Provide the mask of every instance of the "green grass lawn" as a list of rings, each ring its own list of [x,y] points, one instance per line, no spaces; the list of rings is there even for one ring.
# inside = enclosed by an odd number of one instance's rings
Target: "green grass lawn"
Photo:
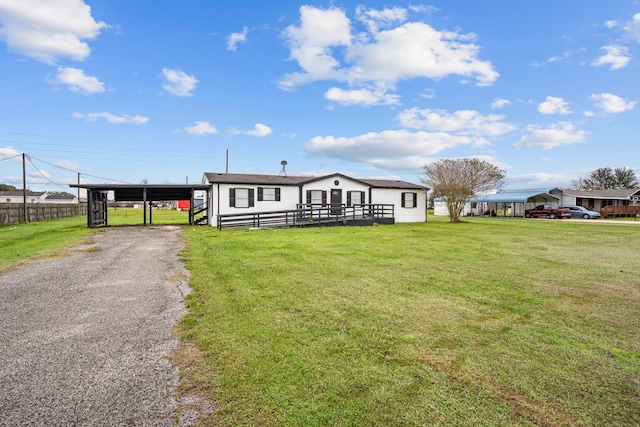
[[[0,271],[6,268],[40,256],[55,256],[55,251],[82,241],[81,238],[101,231],[101,228],[87,229],[87,220],[85,215],[68,218],[4,226],[0,226]],[[143,225],[143,210],[130,208],[108,208],[108,223],[113,226],[134,225]],[[164,210],[153,210],[153,224],[188,224],[188,211]],[[149,214],[147,210],[147,223],[149,223]]]
[[[199,346],[205,359],[184,372],[189,387],[208,390],[218,406],[205,425],[226,426],[421,426],[428,425],[543,426],[640,425],[640,227],[628,224],[583,223],[565,220],[471,219],[465,224],[449,224],[447,218],[431,216],[427,224],[398,224],[390,226],[259,230],[217,230],[205,227],[187,227],[185,258],[194,292],[188,297],[189,312],[180,326],[183,339]]]
[[[448,218],[430,216],[428,223],[385,226],[258,230],[219,230],[209,227],[185,226],[186,247],[183,256],[191,275],[192,294],[187,299],[189,311],[178,329],[187,349],[200,348],[183,357],[183,387],[205,393],[215,400],[216,408],[204,425],[227,426],[451,426],[555,426],[640,426],[640,226],[623,221],[617,223],[487,218],[470,218],[465,224],[449,224]],[[85,216],[0,228],[0,270],[34,257],[55,255],[102,229],[87,229]],[[142,210],[110,210],[110,224],[142,224]],[[183,212],[154,211],[154,223],[187,223]]]

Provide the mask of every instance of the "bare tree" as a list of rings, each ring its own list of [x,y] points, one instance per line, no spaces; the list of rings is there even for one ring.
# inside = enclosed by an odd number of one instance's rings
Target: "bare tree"
[[[582,190],[619,189],[636,188],[639,184],[633,169],[624,167],[620,167],[613,169],[609,167],[599,168],[591,172],[588,176],[579,178],[573,181],[572,185],[573,189]]]
[[[461,222],[459,218],[468,200],[479,193],[501,188],[504,184],[505,171],[488,162],[476,159],[444,159],[424,166],[425,176],[420,180],[432,189],[434,197],[439,197],[444,200],[452,223]]]

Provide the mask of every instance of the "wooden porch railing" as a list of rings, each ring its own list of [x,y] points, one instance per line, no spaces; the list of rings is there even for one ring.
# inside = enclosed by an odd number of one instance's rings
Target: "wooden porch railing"
[[[220,229],[224,227],[281,227],[327,225],[369,225],[375,223],[393,223],[395,219],[394,214],[394,204],[365,204],[353,206],[337,205],[319,205],[299,204],[296,210],[287,210],[244,213],[222,214],[217,216],[217,227]]]
[[[603,208],[600,212],[602,218],[621,217],[635,217],[640,211],[640,206],[633,206],[629,205],[625,206],[620,206],[608,205]]]

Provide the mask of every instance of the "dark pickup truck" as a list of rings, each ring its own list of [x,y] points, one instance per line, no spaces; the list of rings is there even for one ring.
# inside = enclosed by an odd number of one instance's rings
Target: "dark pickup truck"
[[[544,205],[540,205],[532,209],[525,210],[525,218],[542,217],[547,217],[553,219],[559,218],[559,219],[571,217],[571,210],[564,208],[555,208],[545,207]]]

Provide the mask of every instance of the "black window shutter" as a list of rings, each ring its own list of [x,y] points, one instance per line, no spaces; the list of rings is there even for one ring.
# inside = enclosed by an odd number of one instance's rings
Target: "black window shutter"
[[[363,191],[361,191],[361,203],[365,204],[366,203],[365,196],[365,192]]]
[[[252,187],[250,190],[249,188],[249,207],[254,207],[254,195],[255,191]]]
[[[322,204],[325,205],[327,204],[327,191],[322,191]]]
[[[417,206],[417,193],[413,193],[413,207],[416,208]]]
[[[276,188],[275,191],[275,197],[276,201],[281,201],[281,190],[280,188]]]
[[[229,206],[231,207],[235,207],[235,188],[230,188],[229,191]]]
[[[311,190],[306,190],[306,194],[307,204],[311,204]]]
[[[401,203],[401,207],[405,208],[405,201],[406,193],[403,192],[402,195]]]
[[[262,201],[264,200],[263,197],[263,187],[258,187],[258,201]]]
[[[352,204],[352,200],[351,195],[352,197],[352,193],[353,192],[349,191],[347,193],[347,206],[351,206]]]

